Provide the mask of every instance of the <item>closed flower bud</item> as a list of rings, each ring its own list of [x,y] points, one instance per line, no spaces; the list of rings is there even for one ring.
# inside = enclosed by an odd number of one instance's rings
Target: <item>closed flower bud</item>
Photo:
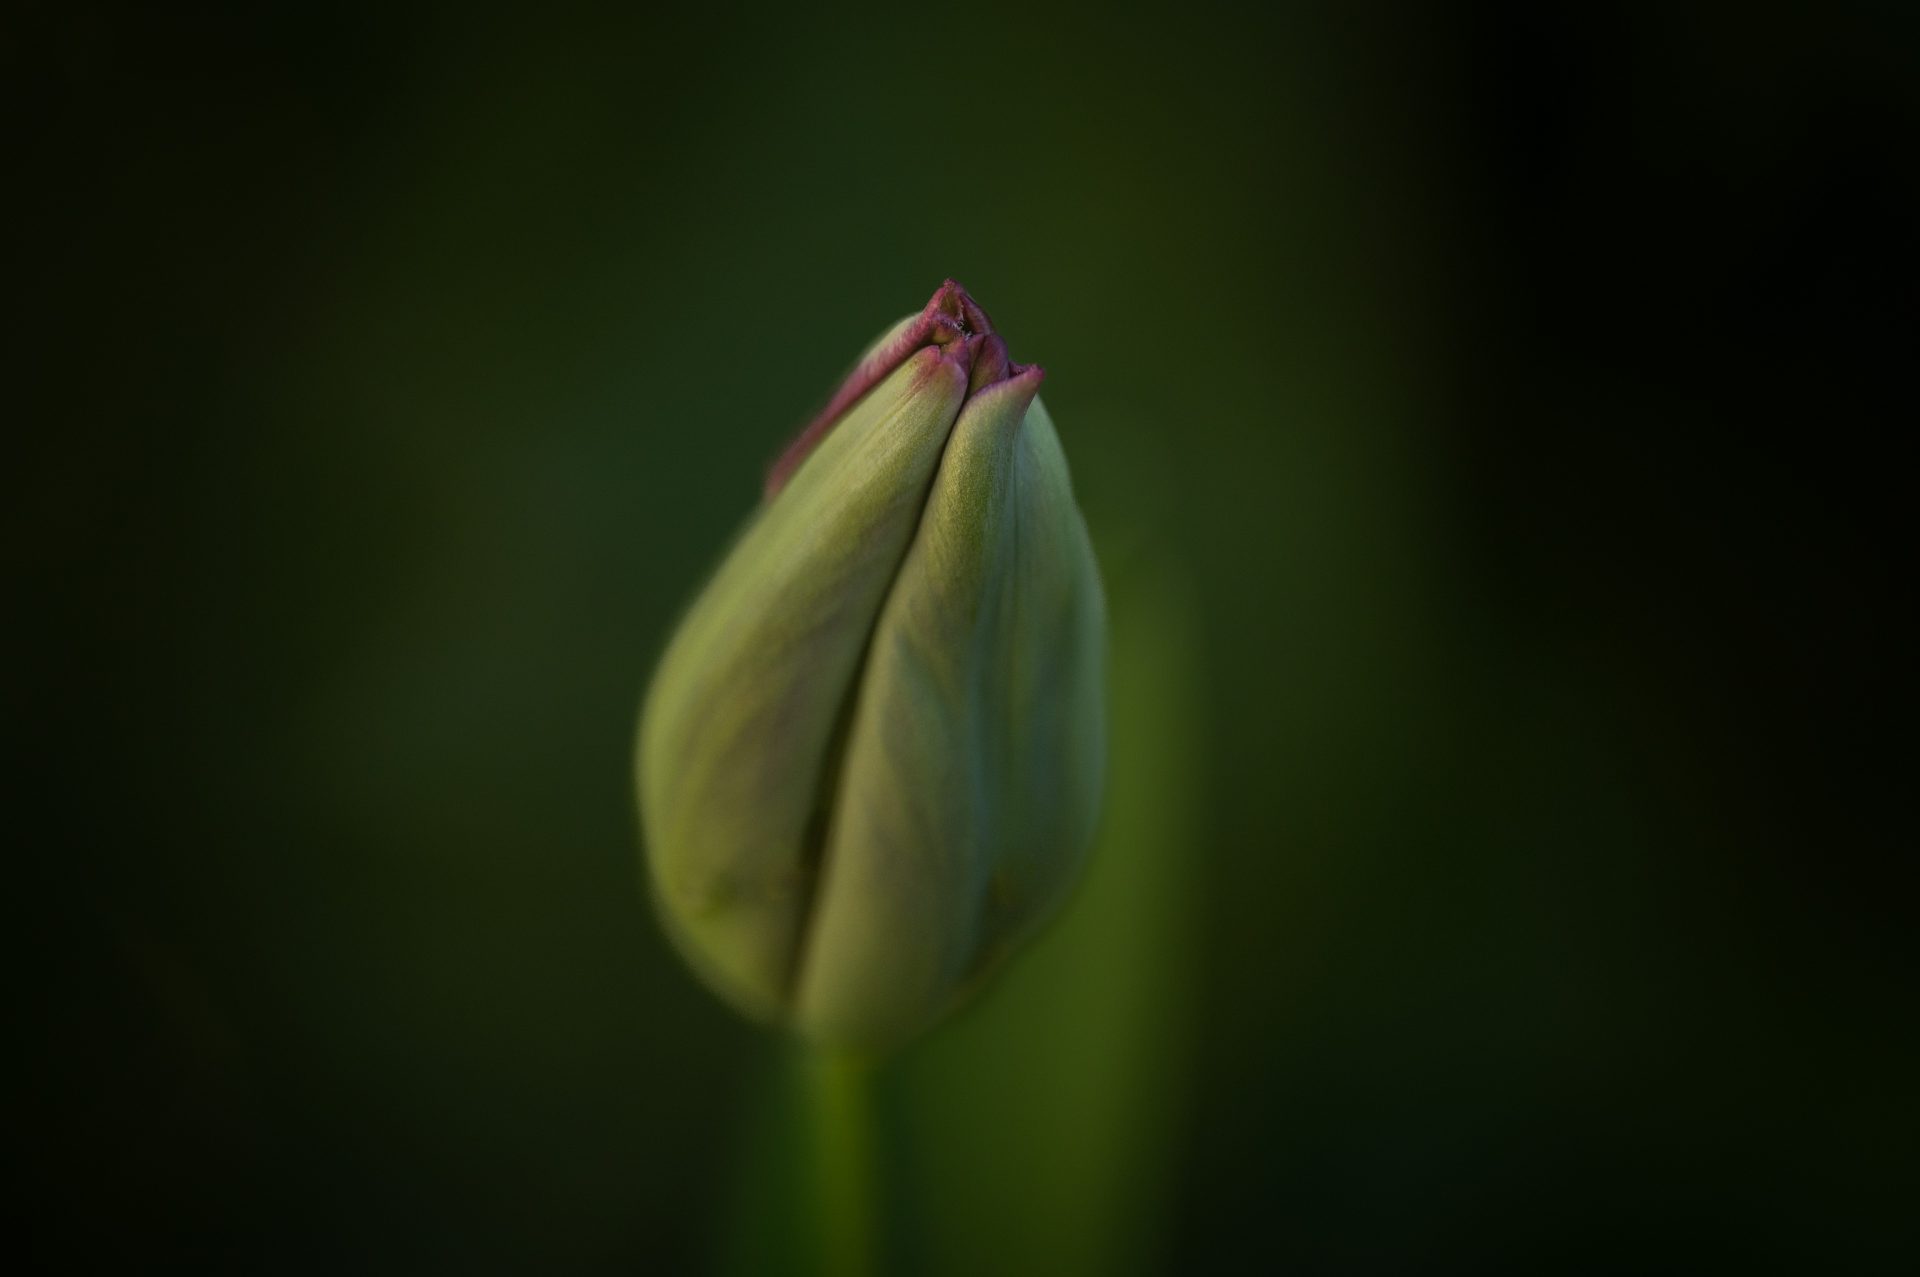
[[[637,770],[647,858],[659,909],[676,944],[710,985],[743,1010],[827,1043],[873,1049],[895,1044],[936,1020],[1058,905],[1073,884],[1095,825],[1104,761],[1104,610],[1097,570],[1054,427],[1037,396],[1042,370],[1010,362],[1004,342],[966,292],[949,280],[922,312],[883,336],[770,472],[762,504],[679,626],[652,681],[641,720]]]

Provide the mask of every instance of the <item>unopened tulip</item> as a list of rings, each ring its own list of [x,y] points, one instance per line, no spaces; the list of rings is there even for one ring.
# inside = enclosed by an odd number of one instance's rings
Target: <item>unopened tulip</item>
[[[638,781],[647,859],[660,912],[677,946],[713,988],[744,1011],[827,1044],[875,1049],[897,1044],[937,1020],[1058,906],[1076,879],[1096,821],[1104,762],[1104,608],[1096,565],[1054,427],[1037,396],[1042,370],[1014,363],[984,312],[950,280],[919,315],[901,322],[862,357],[841,389],[773,467],[759,508],[680,624],[651,683],[638,736]]]

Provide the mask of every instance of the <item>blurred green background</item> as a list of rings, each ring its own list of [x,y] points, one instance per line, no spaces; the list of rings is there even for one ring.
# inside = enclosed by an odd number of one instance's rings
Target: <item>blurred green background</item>
[[[466,6],[14,7],[0,29],[10,120],[8,652],[17,1137],[35,1238],[71,1260],[242,1271],[763,1272],[783,1257],[778,1141],[787,1048],[729,1015],[670,955],[640,892],[628,753],[639,693],[675,617],[755,500],[761,471],[867,340],[953,275],[984,301],[1020,359],[1039,362],[1114,600],[1114,799],[1087,885],[1065,918],[977,1006],[910,1053],[886,1084],[894,1255],[916,1272],[1747,1268],[1870,1270],[1914,1254],[1917,1117],[1909,749],[1887,746],[1910,673],[1909,484],[1888,451],[1914,369],[1916,42],[1910,6],[1821,6],[1793,16],[1629,6],[1567,19],[1484,1],[1415,14],[1328,4],[1230,11],[573,7],[499,16]]]

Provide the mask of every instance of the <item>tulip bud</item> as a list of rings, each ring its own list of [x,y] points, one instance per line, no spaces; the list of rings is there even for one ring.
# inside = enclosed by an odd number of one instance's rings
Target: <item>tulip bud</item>
[[[1057,906],[1073,883],[1095,824],[1104,762],[1104,607],[1096,566],[1054,427],[1037,396],[1042,370],[1013,363],[984,312],[950,280],[921,313],[885,334],[769,473],[764,501],[681,623],[652,681],[641,720],[637,770],[647,859],[661,915],[677,945],[709,984],[741,1009],[825,1043],[873,1048],[894,1044],[934,1021]]]

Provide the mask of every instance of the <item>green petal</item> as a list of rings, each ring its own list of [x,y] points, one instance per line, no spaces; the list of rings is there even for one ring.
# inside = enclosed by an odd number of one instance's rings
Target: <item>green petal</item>
[[[644,832],[658,905],[673,938],[707,979],[750,1014],[776,1017],[790,996],[794,964],[810,899],[820,815],[833,742],[881,602],[918,524],[930,481],[965,394],[966,372],[929,347],[913,355],[851,408],[750,524],[677,630],[650,688],[641,723],[638,765]]]
[[[1033,369],[971,397],[954,427],[917,533],[882,612],[859,691],[802,962],[795,1016],[801,1030],[819,1039],[882,1047],[926,1025],[1060,902],[1076,875],[1096,819],[1104,757],[1103,683],[1104,608],[1092,552],[1053,425],[1035,395],[1040,373]]]

